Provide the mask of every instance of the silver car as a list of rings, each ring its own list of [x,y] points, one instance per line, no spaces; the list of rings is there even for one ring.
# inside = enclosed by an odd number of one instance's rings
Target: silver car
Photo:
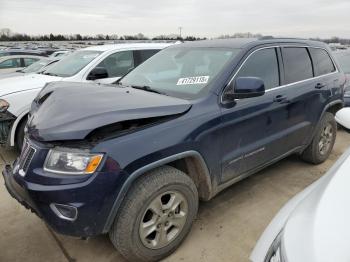
[[[350,262],[350,251],[349,247],[350,239],[350,229],[349,225],[350,217],[350,148],[322,178],[317,181],[297,195],[282,208],[261,236],[250,257],[251,261],[256,262]]]

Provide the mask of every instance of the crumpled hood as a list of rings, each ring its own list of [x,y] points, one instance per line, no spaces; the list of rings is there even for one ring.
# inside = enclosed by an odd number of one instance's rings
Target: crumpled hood
[[[313,191],[301,203],[294,211],[288,220],[284,229],[283,238],[284,249],[286,253],[287,261],[292,262],[306,261],[309,262],[346,262],[350,261],[350,251],[349,247],[350,239],[350,225],[349,227],[350,216],[350,151],[348,151],[347,157],[343,163]]]
[[[0,79],[0,97],[2,97],[13,93],[26,91],[27,90],[42,88],[46,83],[54,81],[59,81],[63,78],[59,77],[58,77],[40,74],[25,74],[17,76],[8,78]]]
[[[191,106],[189,101],[145,91],[132,88],[123,88],[111,85],[103,85],[84,83],[79,83],[57,82],[50,85],[41,92],[36,100],[40,102],[41,97],[47,96],[44,102],[40,105],[32,107],[33,111],[28,124],[28,131],[30,135],[41,141],[79,140],[85,138],[89,133],[98,128],[128,120],[144,119],[156,117],[169,116],[182,113],[188,110]]]

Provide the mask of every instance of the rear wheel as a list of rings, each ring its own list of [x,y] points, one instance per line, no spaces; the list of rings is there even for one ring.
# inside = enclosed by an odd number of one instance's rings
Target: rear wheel
[[[325,161],[329,156],[333,148],[336,139],[337,129],[337,125],[335,120],[333,114],[326,112],[323,117],[319,125],[315,135],[311,143],[306,150],[302,153],[301,158],[306,161],[315,164],[319,164]]]
[[[193,221],[197,213],[198,205],[198,195],[197,190],[192,180],[185,174],[179,170],[169,166],[165,166],[156,169],[145,175],[136,182],[126,197],[121,207],[110,232],[110,239],[114,245],[122,255],[130,261],[157,261],[171,254],[179,246],[190,230]]]

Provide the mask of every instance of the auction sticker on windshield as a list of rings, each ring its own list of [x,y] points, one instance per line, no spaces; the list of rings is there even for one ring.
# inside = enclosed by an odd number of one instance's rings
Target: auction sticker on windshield
[[[200,84],[204,84],[208,83],[209,77],[210,76],[195,76],[197,77],[192,77],[180,78],[177,83],[177,85],[189,85]]]

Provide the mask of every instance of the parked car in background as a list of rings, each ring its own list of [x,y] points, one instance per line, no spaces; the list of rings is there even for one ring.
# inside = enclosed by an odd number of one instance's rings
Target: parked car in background
[[[350,50],[341,50],[343,51],[338,51],[333,53],[335,57],[338,61],[342,69],[346,75],[347,81],[345,89],[344,98],[344,104],[347,108],[348,107],[350,106]]]
[[[112,243],[128,261],[158,261],[172,253],[181,243],[189,232],[193,221],[197,214],[198,200],[209,200],[225,188],[291,154],[299,154],[302,159],[314,164],[319,164],[326,160],[332,150],[336,137],[336,125],[333,114],[343,105],[344,75],[333,60],[329,49],[323,43],[304,40],[284,39],[257,40],[253,39],[199,41],[171,46],[150,58],[121,79],[117,86],[62,82],[51,83],[39,93],[32,103],[25,142],[21,154],[12,167],[7,165],[3,173],[8,192],[21,203],[35,212],[59,233],[83,237],[109,233]],[[122,62],[123,68],[127,68],[131,63]],[[66,68],[55,71],[62,74]]]
[[[267,227],[257,243],[250,257],[251,262],[299,262],[303,261],[312,262],[328,262],[333,261],[342,262],[346,262],[350,261],[350,254],[348,244],[350,241],[350,229],[349,225],[350,215],[350,209],[349,205],[350,197],[350,193],[349,189],[350,179],[349,173],[350,167],[350,150],[348,150],[333,166],[324,176],[291,199],[279,212]]]
[[[43,72],[50,66],[59,61],[61,57],[51,58],[42,57],[39,61],[35,62],[27,67],[22,69],[16,70],[16,72],[9,73],[5,74],[0,74],[0,79],[1,79],[18,76],[23,76],[24,74],[33,73],[39,73]]]
[[[116,81],[122,76],[165,47],[172,44],[146,43],[141,43],[137,44],[121,44],[97,46],[83,49],[66,56],[42,73],[34,74],[27,74],[23,76],[0,79],[0,106],[10,104],[6,114],[0,115],[0,124],[1,130],[0,143],[6,143],[11,146],[16,146],[20,149],[22,145],[25,125],[27,121],[28,112],[32,101],[38,93],[47,83],[56,81],[91,82],[108,83],[112,83]]]
[[[0,57],[4,56],[21,55],[26,55],[43,56],[47,56],[46,52],[38,50],[34,50],[20,49],[7,49],[3,50],[0,50]]]
[[[68,54],[72,51],[64,50],[60,50],[62,51],[57,51],[51,54],[49,57],[53,58],[63,56]]]
[[[40,60],[43,57],[38,56],[26,55],[14,55],[12,56],[8,56],[0,57],[0,75],[15,72],[29,66],[34,63]]]

